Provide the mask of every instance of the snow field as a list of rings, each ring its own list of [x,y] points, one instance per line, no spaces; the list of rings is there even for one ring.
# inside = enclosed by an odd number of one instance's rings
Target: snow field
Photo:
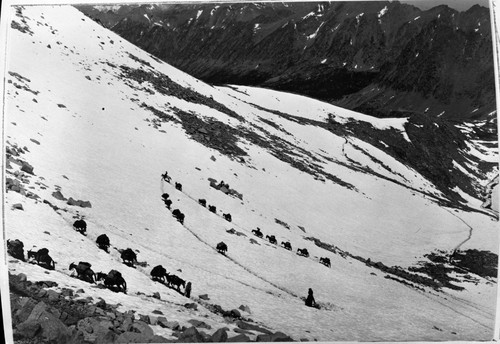
[[[276,159],[267,151],[243,141],[238,144],[248,151],[247,167],[188,138],[180,124],[163,122],[159,131],[144,121],[154,117],[138,105],[143,102],[175,116],[173,106],[232,125],[239,124],[236,120],[206,106],[146,91],[150,83],[124,82],[108,63],[148,69],[130,57],[129,52],[182,85],[214,98],[245,117],[250,122],[265,127],[259,116],[275,121],[293,136],[265,126],[266,130],[304,149],[349,163],[342,153],[343,139],[318,128],[302,126],[251,106],[247,102],[303,117],[324,120],[333,106],[274,91],[237,87],[250,97],[228,88],[213,88],[155,59],[96,24],[71,7],[27,7],[23,10],[34,36],[11,30],[12,50],[7,69],[30,79],[23,83],[40,94],[8,86],[5,120],[7,140],[30,149],[22,158],[34,166],[35,176],[30,178],[34,193],[69,211],[56,213],[48,206],[9,191],[6,195],[6,238],[20,238],[26,246],[47,247],[58,265],[47,275],[42,268],[24,263],[10,263],[9,270],[26,273],[31,280],[53,279],[61,286],[84,287],[87,296],[102,297],[109,303],[121,303],[122,310],[133,309],[142,315],[158,308],[170,319],[184,322],[196,316],[216,328],[226,326],[219,317],[200,307],[198,313],[181,307],[189,300],[149,279],[149,269],[159,264],[193,284],[192,296],[207,293],[211,302],[229,310],[243,304],[250,306],[252,319],[298,339],[339,340],[462,340],[490,339],[494,316],[490,305],[495,298],[496,285],[469,285],[466,292],[449,294],[463,299],[448,300],[434,293],[423,293],[384,278],[384,274],[357,261],[325,251],[302,237],[313,236],[350,252],[389,265],[410,266],[436,248],[452,249],[466,238],[472,225],[475,234],[463,246],[497,251],[496,222],[482,214],[458,212],[440,207],[429,199],[398,184],[325,161],[324,169],[358,188],[356,192],[328,181],[322,182]],[[86,283],[69,277],[68,265],[79,260],[92,262],[94,271],[120,270],[128,283],[128,296],[90,287]],[[112,246],[122,249],[129,247],[138,250],[138,261],[148,261],[149,267],[132,269],[123,265],[114,247],[109,255],[95,247],[95,238],[105,232],[110,238]],[[355,143],[406,178],[409,184],[432,193],[436,190],[424,179],[358,139]],[[292,253],[254,237],[250,231],[258,226],[266,234],[275,234],[278,241],[292,242]],[[169,193],[174,205],[187,215],[183,226],[175,221],[160,199],[162,192]],[[50,196],[59,187],[65,197],[91,201],[92,209],[70,207]],[[224,181],[243,195],[242,201],[209,187],[209,177]],[[299,297],[304,295],[312,287],[317,301],[327,305],[323,311],[306,308]],[[85,215],[89,236],[83,237],[71,228],[75,214]],[[231,212],[232,224],[197,204],[198,197],[217,206],[218,214]],[[184,187],[182,193],[159,178],[165,170]],[[368,121],[366,116],[335,107],[336,116]],[[396,177],[360,155],[355,161]],[[220,240],[228,244],[228,258],[213,249]],[[331,270],[316,262],[323,255],[332,259]],[[138,295],[139,291],[148,295],[158,291],[165,302]],[[311,258],[297,257],[296,248],[308,248]],[[379,121],[373,125],[402,127],[402,122]],[[22,203],[25,211],[9,210],[13,203]],[[275,218],[290,224],[290,230],[276,223]],[[247,237],[226,233],[232,227]],[[47,189],[37,187],[35,181],[46,183]],[[9,74],[8,79],[22,83]]]

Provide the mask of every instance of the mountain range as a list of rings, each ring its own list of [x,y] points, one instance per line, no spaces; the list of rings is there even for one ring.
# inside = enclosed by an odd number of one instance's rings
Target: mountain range
[[[85,13],[131,42],[161,59],[208,83],[251,85],[286,91],[309,96],[378,117],[407,117],[409,113],[425,114],[432,117],[443,116],[452,120],[482,119],[495,109],[495,96],[491,26],[489,9],[475,5],[463,13],[442,5],[423,11],[414,6],[396,1],[353,1],[345,2],[241,3],[229,4],[219,3],[154,5],[98,6],[77,6]]]

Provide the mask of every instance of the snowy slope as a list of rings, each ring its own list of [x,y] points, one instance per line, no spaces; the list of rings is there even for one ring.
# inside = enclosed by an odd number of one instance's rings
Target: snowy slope
[[[303,97],[245,87],[211,87],[154,58],[89,19],[73,8],[36,6],[12,9],[12,19],[17,23],[8,33],[7,78],[4,119],[7,147],[27,147],[22,158],[34,167],[34,176],[24,175],[26,188],[40,197],[38,201],[10,190],[5,196],[5,237],[22,239],[26,247],[47,247],[57,263],[56,270],[47,274],[42,268],[10,259],[9,270],[26,273],[32,280],[52,278],[62,286],[84,287],[87,293],[145,314],[157,309],[180,322],[202,317],[213,329],[235,326],[200,306],[196,313],[181,306],[190,300],[150,280],[148,271],[158,263],[194,284],[192,296],[208,293],[211,303],[230,309],[248,304],[253,320],[298,339],[339,340],[454,340],[491,339],[497,279],[464,284],[465,291],[414,289],[389,279],[382,272],[353,259],[320,248],[303,237],[314,237],[350,253],[389,265],[411,266],[436,249],[474,248],[497,253],[497,221],[484,212],[468,212],[438,206],[440,192],[425,178],[376,148],[353,136],[340,136],[303,120],[324,121],[332,112],[340,125],[348,120],[367,121],[379,128],[394,128],[403,132],[403,120],[378,120]],[[213,119],[248,136],[238,136],[236,145],[246,153],[243,161],[199,142],[183,126],[191,116],[209,123]],[[79,260],[92,262],[94,271],[121,270],[129,287],[127,296],[91,287],[84,282],[69,277],[68,264]],[[138,251],[138,260],[148,262],[148,267],[129,268],[122,264],[116,249],[107,254],[95,247],[95,237],[106,232],[115,248],[122,249],[130,247]],[[281,241],[290,240],[294,249],[292,253],[253,236],[251,230],[257,227]],[[184,227],[173,218],[159,197],[167,191],[176,207],[186,214]],[[211,188],[208,178],[223,180],[244,196],[241,200]],[[65,197],[91,201],[92,208],[73,207],[51,196],[58,189]],[[83,237],[71,228],[76,215],[85,215],[89,236]],[[323,310],[304,308],[303,297],[311,287]],[[165,170],[184,187],[181,193],[159,178]],[[314,172],[306,173],[277,155],[284,152]],[[217,216],[197,204],[200,197],[217,206]],[[227,258],[217,253],[213,247],[222,240],[229,246]],[[331,270],[318,263],[319,256],[331,258]],[[311,258],[296,256],[296,248],[308,248]],[[20,167],[12,162],[6,176],[10,178]],[[172,119],[161,121],[150,109],[155,109]],[[234,222],[228,223],[220,215],[230,212]],[[163,302],[146,296],[159,291]],[[167,76],[169,80],[162,89],[157,81]],[[169,336],[165,329],[155,328],[159,335]],[[43,199],[62,209],[55,212]],[[232,227],[244,236],[226,233]],[[25,210],[10,209],[19,202]]]

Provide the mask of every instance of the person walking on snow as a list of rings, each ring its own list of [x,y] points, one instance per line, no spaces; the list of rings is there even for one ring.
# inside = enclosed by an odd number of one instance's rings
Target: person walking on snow
[[[171,179],[172,178],[168,175],[168,171],[166,171],[162,176],[161,174],[162,179],[167,182],[170,183]]]
[[[317,307],[317,305],[314,298],[313,294],[313,290],[310,288],[309,287],[308,294],[308,295],[305,302],[305,305],[311,307]]]

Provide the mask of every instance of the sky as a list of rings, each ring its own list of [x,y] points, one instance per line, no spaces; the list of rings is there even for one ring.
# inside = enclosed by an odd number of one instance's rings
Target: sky
[[[476,4],[478,4],[484,7],[489,7],[489,0],[402,0],[401,3],[408,3],[420,8],[420,9],[425,10],[443,4],[447,5],[450,7],[460,11],[464,11]]]

